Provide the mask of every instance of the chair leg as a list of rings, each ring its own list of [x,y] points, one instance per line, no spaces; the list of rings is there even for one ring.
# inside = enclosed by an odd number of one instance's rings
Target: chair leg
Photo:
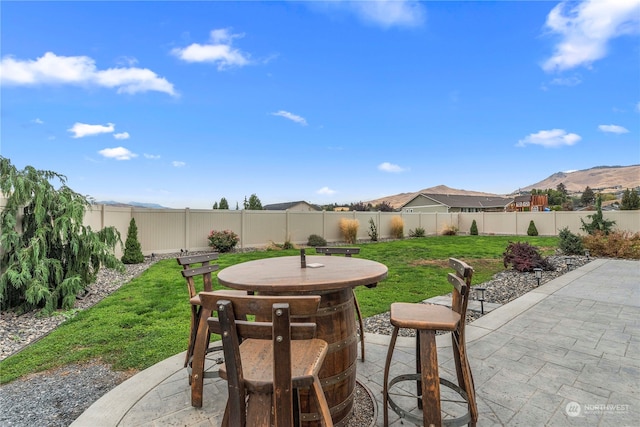
[[[185,361],[184,367],[186,368],[188,365],[190,360],[193,355],[196,334],[199,321],[199,308],[193,305],[191,307],[191,319],[189,341]]]
[[[389,423],[388,403],[389,381],[390,366],[399,330],[399,327],[394,327],[393,333],[392,333],[389,345],[385,364],[383,380],[383,406],[384,404],[383,419],[384,427],[388,427]]]
[[[360,331],[361,353],[361,359],[364,363],[365,359],[365,335],[364,324],[360,307],[359,303],[356,297],[355,290],[353,292],[353,297],[354,301],[355,309],[359,323]]]
[[[423,356],[421,360],[422,394],[422,410],[424,426],[441,426],[440,383],[437,357],[436,336],[434,330],[420,330],[420,349]]]
[[[194,347],[194,351],[192,361],[191,398],[191,403],[193,407],[202,407],[202,400],[204,373],[204,368],[209,332],[207,320],[211,315],[211,310],[203,307],[200,311],[198,326]]]
[[[476,424],[478,417],[477,403],[476,401],[475,390],[471,368],[466,353],[466,346],[464,340],[456,333],[452,334],[454,356],[458,381],[458,385],[467,393],[468,401],[468,408],[471,419],[470,425],[474,426]]]
[[[330,410],[323,390],[319,378],[316,376],[314,376],[314,380],[312,386],[315,397],[319,411],[325,427],[333,427],[333,422],[331,416]]]

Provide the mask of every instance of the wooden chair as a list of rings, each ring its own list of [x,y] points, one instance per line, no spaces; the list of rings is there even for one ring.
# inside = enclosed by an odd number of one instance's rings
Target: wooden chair
[[[203,307],[215,307],[218,317],[208,317],[209,330],[222,336],[225,362],[220,368],[220,377],[227,379],[229,395],[222,425],[236,427],[256,427],[267,426],[288,427],[294,425],[294,420],[299,422],[297,390],[310,388],[325,426],[333,426],[330,411],[318,375],[328,349],[328,343],[315,337],[316,323],[291,323],[292,316],[312,316],[318,311],[320,296],[309,295],[301,296],[267,296],[242,294],[223,290],[200,293]],[[257,321],[246,321],[248,315],[254,315]]]
[[[389,425],[389,407],[401,417],[419,425],[430,426],[460,426],[466,424],[475,426],[478,416],[473,379],[466,352],[465,337],[465,320],[473,269],[462,261],[450,257],[449,264],[455,271],[447,276],[449,282],[453,287],[451,308],[440,305],[397,303],[391,304],[390,320],[394,328],[389,347],[385,366],[383,384],[384,418],[384,427]],[[400,328],[416,329],[416,373],[399,375],[389,381],[389,372],[397,336]],[[439,377],[437,356],[436,335],[437,330],[451,332],[455,365],[458,384]],[[402,408],[390,397],[390,391],[394,385],[403,381],[416,381],[417,387],[418,408],[422,409],[422,418]],[[466,413],[455,418],[442,419],[440,385],[447,387],[460,396],[467,409]]]
[[[189,342],[186,356],[184,366],[189,369],[189,384],[192,383],[192,368],[191,364],[193,357],[197,331],[199,321],[202,310],[201,303],[196,286],[196,277],[202,277],[202,287],[204,291],[212,291],[212,273],[220,268],[217,264],[210,263],[218,259],[218,253],[215,252],[206,254],[191,256],[184,256],[177,258],[178,265],[183,266],[182,275],[186,279],[189,296],[189,301],[191,308],[191,316]],[[207,352],[223,350],[221,346],[216,346],[209,349],[209,336],[207,336],[206,346]]]
[[[326,254],[324,255],[329,256],[336,254],[341,254],[350,257],[354,254],[359,254],[361,248],[355,247],[316,247],[316,253]],[[353,290],[353,298],[355,306],[356,315],[359,323],[360,333],[361,355],[361,359],[364,363],[365,357],[365,345],[364,324],[359,303],[355,294],[355,290]]]

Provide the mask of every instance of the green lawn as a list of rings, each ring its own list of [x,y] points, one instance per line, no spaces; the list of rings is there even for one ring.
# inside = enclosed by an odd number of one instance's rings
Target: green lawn
[[[80,312],[72,319],[61,325],[49,335],[0,363],[0,383],[5,383],[30,373],[46,370],[74,362],[83,362],[98,358],[118,370],[141,370],[186,349],[189,326],[189,310],[185,282],[180,273],[181,268],[172,258],[159,262],[90,309]],[[489,280],[493,274],[503,270],[502,253],[510,241],[525,241],[540,248],[543,254],[550,255],[558,245],[558,237],[468,236],[438,236],[387,242],[361,244],[360,257],[379,261],[389,267],[388,278],[372,289],[360,287],[356,291],[364,317],[387,311],[393,301],[416,302],[451,291],[446,279],[448,257],[458,257],[474,267],[474,284]],[[298,250],[260,251],[235,254],[221,254],[218,262],[221,269],[234,264],[265,257],[296,255]],[[307,250],[310,255],[314,252],[312,248]]]

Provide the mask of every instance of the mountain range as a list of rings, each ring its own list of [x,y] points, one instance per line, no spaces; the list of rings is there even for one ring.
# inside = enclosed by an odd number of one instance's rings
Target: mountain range
[[[440,185],[416,191],[387,196],[365,202],[374,205],[386,202],[396,209],[400,207],[416,196],[422,193],[460,195],[499,196],[516,195],[521,192],[525,192],[534,189],[544,190],[549,189],[556,189],[561,182],[569,194],[582,193],[587,186],[596,192],[615,193],[628,189],[640,187],[640,165],[632,165],[630,166],[600,166],[582,170],[555,173],[543,180],[525,187],[518,189],[507,195],[500,195],[484,192],[463,190],[451,188],[445,185]]]

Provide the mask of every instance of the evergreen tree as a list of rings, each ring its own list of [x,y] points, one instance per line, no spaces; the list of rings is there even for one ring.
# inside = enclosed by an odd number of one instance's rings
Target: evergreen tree
[[[217,209],[222,209],[227,210],[229,209],[229,205],[227,199],[223,197],[222,197],[219,204],[219,208]]]
[[[640,198],[637,191],[634,189],[630,190],[626,189],[622,197],[621,205],[620,210],[636,210],[640,209]]]
[[[21,311],[28,311],[42,307],[45,314],[60,308],[69,309],[73,307],[77,294],[86,289],[88,285],[95,281],[101,266],[123,270],[124,266],[113,254],[116,244],[121,242],[119,232],[113,227],[107,227],[97,232],[83,224],[86,209],[90,207],[89,200],[66,186],[66,177],[56,172],[39,170],[29,166],[19,172],[8,159],[0,156],[0,191],[7,197],[6,205],[0,214],[0,304],[0,309],[17,308]],[[60,182],[60,187],[56,189],[50,181]],[[18,222],[21,218],[21,232],[17,231]]]
[[[592,205],[595,201],[595,195],[592,189],[588,186],[587,186],[583,192],[580,200],[583,206],[588,206]]]
[[[249,199],[247,206],[249,206],[245,209],[252,210],[262,210],[263,208],[260,200],[257,196],[256,194],[252,194]]]
[[[538,236],[538,232],[537,229],[533,220],[531,220],[528,227],[527,234],[529,236]]]
[[[125,248],[124,253],[121,260],[124,264],[138,264],[144,262],[144,257],[141,250],[141,245],[139,242],[138,237],[137,226],[134,218],[131,218],[129,226],[127,236],[125,243]]]
[[[215,210],[219,209],[217,201],[216,203],[215,201],[212,207],[213,210]]]
[[[470,235],[478,235],[478,229],[477,224],[475,218],[472,222],[472,224],[470,230]]]
[[[615,224],[615,221],[604,219],[602,212],[601,206],[602,202],[601,197],[598,195],[596,199],[596,213],[591,215],[586,216],[592,221],[589,223],[585,222],[582,218],[580,218],[582,225],[581,229],[591,235],[601,232],[606,235],[610,233],[612,229]]]

